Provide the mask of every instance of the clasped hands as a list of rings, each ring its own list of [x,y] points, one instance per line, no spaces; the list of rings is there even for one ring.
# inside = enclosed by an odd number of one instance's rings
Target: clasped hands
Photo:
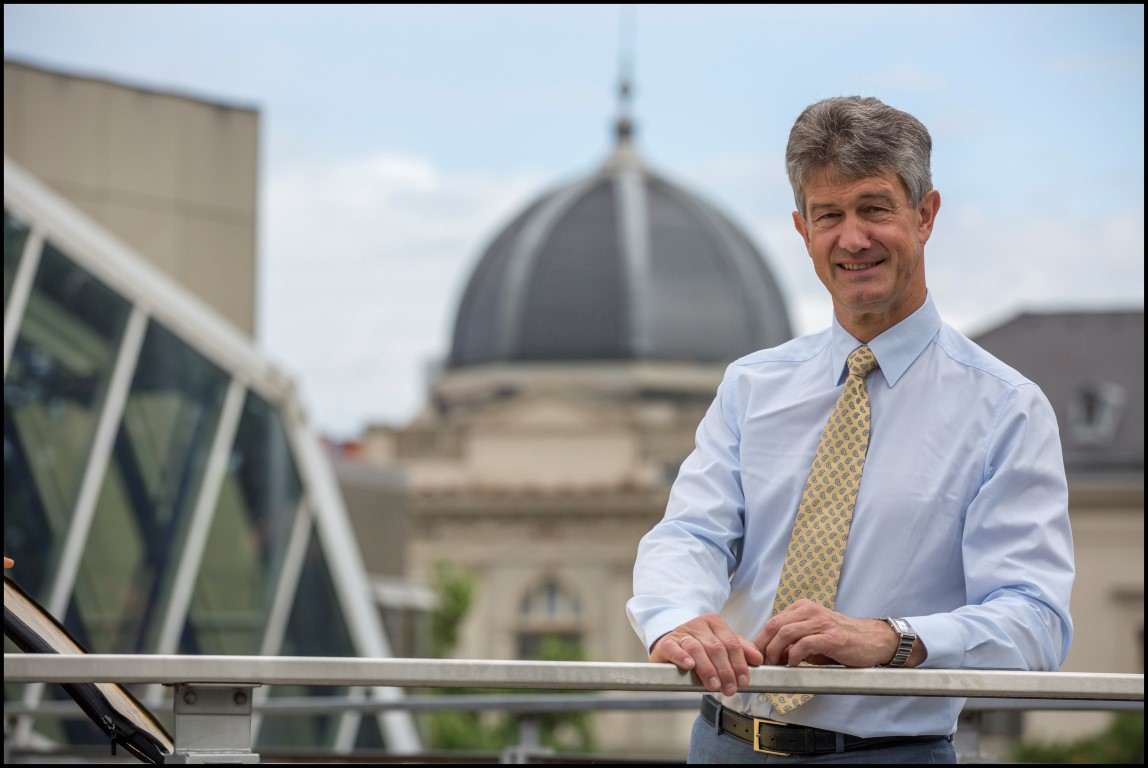
[[[749,684],[748,668],[765,664],[797,666],[804,662],[817,665],[838,664],[849,667],[870,667],[888,662],[896,648],[896,635],[886,623],[878,619],[861,619],[845,616],[807,599],[800,599],[768,620],[752,642],[734,633],[717,613],[711,613],[695,618],[660,637],[651,648],[650,657],[651,662],[669,662],[684,670],[693,670],[707,690],[732,695]]]

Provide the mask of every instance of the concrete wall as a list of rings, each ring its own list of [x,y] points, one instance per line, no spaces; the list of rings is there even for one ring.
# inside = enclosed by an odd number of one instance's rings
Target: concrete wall
[[[1136,674],[1144,672],[1144,503],[1142,478],[1114,478],[1107,484],[1070,477],[1070,511],[1076,563],[1076,576],[1071,604],[1074,627],[1074,642],[1062,670],[1067,672]],[[1058,742],[1083,737],[1103,729],[1113,717],[1109,711],[1082,712],[1031,712],[1024,719],[1024,737],[1038,741]]]
[[[4,152],[12,160],[39,178],[147,259],[188,288],[250,336],[256,335],[257,214],[259,115],[253,108],[218,104],[183,95],[142,89],[103,79],[60,73],[7,60],[4,69]]]

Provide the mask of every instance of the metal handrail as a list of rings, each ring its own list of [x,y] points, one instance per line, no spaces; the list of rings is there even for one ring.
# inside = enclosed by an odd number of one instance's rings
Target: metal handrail
[[[275,698],[252,702],[253,713],[270,716],[307,716],[349,712],[368,714],[397,710],[423,713],[451,711],[496,711],[519,715],[577,712],[672,710],[695,711],[698,706],[697,694],[665,694],[610,695],[604,694],[492,694],[414,695],[392,700],[366,699],[350,696],[303,696]],[[1143,711],[1145,702],[1068,699],[1023,699],[981,698],[967,701],[964,712],[1013,710],[1036,711]],[[69,701],[42,701],[32,705],[5,701],[4,710],[6,716],[34,716],[55,719],[84,719],[89,716]]]
[[[344,697],[324,703],[347,710],[440,709],[502,709],[514,713],[520,729],[520,744],[503,752],[501,762],[528,763],[538,750],[538,714],[545,711],[610,708],[693,708],[698,698],[672,695],[675,691],[704,692],[695,675],[667,664],[413,659],[228,656],[4,654],[5,682],[160,684],[174,686],[175,740],[171,763],[259,763],[259,756],[251,750],[251,719],[256,708],[264,716],[299,712],[312,705],[308,701],[287,701],[281,710],[268,700],[253,709],[251,692],[254,687],[280,685],[370,686],[376,691],[372,699]],[[967,697],[972,710],[1020,707],[1042,708],[1143,708],[1143,674],[908,669],[851,669],[840,667],[759,667],[750,670],[750,684],[742,690],[841,694],[946,696]],[[611,695],[566,694],[564,705],[559,695],[496,695],[496,701],[480,701],[480,695],[408,696],[398,689],[435,687],[622,692]],[[980,756],[976,727],[962,735],[959,752]],[[6,701],[6,714],[16,714]]]
[[[366,658],[83,654],[4,654],[5,682],[89,682],[183,684],[380,686],[385,687],[648,691],[705,691],[694,675],[668,664]],[[1144,701],[1143,674],[1049,672],[811,667],[759,667],[751,669],[744,691],[983,698],[1070,699],[1109,701]]]

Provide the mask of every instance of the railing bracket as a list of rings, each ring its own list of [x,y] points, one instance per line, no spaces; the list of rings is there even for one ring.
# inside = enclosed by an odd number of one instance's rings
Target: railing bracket
[[[174,735],[175,753],[165,759],[165,764],[239,764],[260,763],[259,755],[251,750],[252,685],[181,683],[175,685],[174,708],[175,720]]]

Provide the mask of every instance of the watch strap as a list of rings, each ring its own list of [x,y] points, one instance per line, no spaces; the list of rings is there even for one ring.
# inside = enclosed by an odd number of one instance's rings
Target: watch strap
[[[904,667],[908,661],[916,642],[917,636],[911,626],[905,619],[896,617],[884,617],[883,620],[891,626],[898,635],[899,639],[898,646],[889,662],[880,666],[893,668]]]

